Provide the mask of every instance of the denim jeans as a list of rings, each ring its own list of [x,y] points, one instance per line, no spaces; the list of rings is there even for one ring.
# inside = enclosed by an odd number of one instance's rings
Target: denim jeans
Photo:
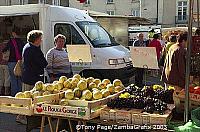
[[[17,77],[14,75],[14,71],[13,71],[15,66],[17,62],[8,62],[8,67],[10,76],[11,86],[11,95],[14,96],[15,96],[16,93],[22,91],[21,77]]]

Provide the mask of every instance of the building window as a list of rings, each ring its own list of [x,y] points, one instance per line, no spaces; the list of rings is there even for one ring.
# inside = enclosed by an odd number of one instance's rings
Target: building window
[[[179,1],[178,4],[178,20],[187,20],[187,1]]]
[[[114,3],[114,0],[107,0],[107,4],[111,4]]]
[[[131,3],[138,2],[140,1],[138,0],[131,0]]]
[[[86,0],[84,4],[89,5],[91,4],[90,0]]]
[[[107,11],[107,14],[111,15],[115,15],[115,11],[113,10],[109,10],[111,11]]]
[[[83,5],[86,7],[90,5],[91,3],[91,1],[90,0],[86,0]]]
[[[6,0],[6,5],[9,5],[7,6],[11,5],[11,0]]]
[[[28,0],[28,4],[37,4],[41,1],[36,0]]]
[[[132,10],[132,15],[138,17],[140,16],[140,11],[138,10]]]

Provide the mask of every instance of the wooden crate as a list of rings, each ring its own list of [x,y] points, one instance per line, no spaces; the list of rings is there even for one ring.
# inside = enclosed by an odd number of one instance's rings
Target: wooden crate
[[[95,118],[99,116],[100,114],[101,107],[100,107],[97,109],[90,109],[86,107],[70,106],[55,105],[51,104],[43,103],[39,103],[34,105],[34,114],[57,116],[65,117],[78,118],[79,118],[87,120]]]
[[[176,109],[177,112],[180,113],[184,112],[184,111],[185,107],[184,109],[185,103],[185,96],[181,95],[174,95],[173,97]],[[200,106],[200,102],[193,99],[194,100],[190,100],[189,103],[189,111],[190,111],[194,109],[199,107]]]
[[[168,121],[172,118],[172,111],[170,110],[165,111],[165,114],[162,115],[158,114],[150,114],[150,124],[155,125],[167,125]]]
[[[24,115],[29,115],[29,116],[33,115],[33,106],[32,99],[30,98],[17,98],[9,96],[0,96],[0,112],[7,113],[17,114]]]
[[[137,113],[132,113],[132,124],[137,125],[142,125],[143,124],[142,115],[143,114]]]
[[[59,93],[57,94],[53,94],[41,96],[39,96],[33,99],[31,98],[19,98],[8,96],[0,96],[0,112],[5,113],[17,114],[26,115],[32,115],[34,114],[33,107],[34,109],[34,104],[36,104],[40,102],[53,103],[57,103],[56,100],[64,93]]]
[[[67,101],[69,102],[69,105],[74,106],[79,106],[91,108],[94,108],[98,106],[106,105],[109,100],[110,102],[110,100],[118,97],[123,91],[122,91],[120,92],[119,92],[115,94],[108,96],[108,97],[97,100],[91,101],[76,100],[71,100]],[[61,96],[63,96],[62,94]]]
[[[105,107],[105,108],[101,110],[100,115],[100,120],[110,120],[110,109],[107,107]],[[114,117],[115,117],[115,116],[114,115]]]
[[[65,92],[60,92],[62,93],[52,94],[42,96],[38,96],[33,99],[33,104],[38,104],[36,103],[44,102],[50,104],[54,104],[58,103],[59,99],[63,97],[64,93]]]
[[[131,110],[126,109],[118,110],[116,108],[115,112],[116,110],[116,122],[120,124],[131,124],[132,123],[132,119]]]
[[[138,109],[122,109],[120,110],[116,109],[112,109],[108,107],[105,107],[105,108],[101,110],[100,119],[106,121],[111,122],[111,121],[118,124],[125,124],[142,125],[146,124],[149,125],[166,125],[169,120],[170,120],[172,115],[171,116],[172,109],[175,107],[173,106],[175,105],[171,104],[169,105],[168,106],[168,110],[166,110],[164,115],[156,114],[150,114],[145,112],[141,112],[144,110]],[[115,115],[115,120],[111,119],[111,115]],[[106,118],[110,117],[109,118],[109,119]]]
[[[111,99],[118,97],[121,93],[121,92],[115,94],[99,100],[90,101],[76,100],[68,100],[68,106],[63,106],[49,103],[52,102],[57,103],[58,101],[64,97],[64,92],[53,96],[47,98],[49,99],[42,97],[38,97],[35,99],[34,112],[35,114],[39,114],[55,116],[70,117],[75,118],[79,118],[87,120],[95,118],[99,116],[100,114],[101,109],[105,107],[103,106]],[[48,104],[47,102],[48,100]]]

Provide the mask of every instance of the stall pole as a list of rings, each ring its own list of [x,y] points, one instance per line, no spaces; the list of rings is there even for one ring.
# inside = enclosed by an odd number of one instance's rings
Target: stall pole
[[[41,125],[40,132],[44,132],[44,126],[45,120],[45,116],[42,116],[42,117]]]
[[[190,74],[190,66],[191,52],[192,36],[192,18],[193,6],[192,6],[194,1],[192,0],[190,0],[189,3],[189,14],[188,29],[188,42],[189,42],[187,46],[186,61],[186,71],[185,86],[186,90],[185,88],[186,91],[185,98],[186,99],[185,102],[184,120],[186,122],[188,122],[189,105],[189,90]]]
[[[145,90],[147,86],[147,74],[148,66],[147,65],[143,65],[144,73],[144,80]]]
[[[60,118],[58,116],[56,127],[56,132],[58,132],[59,128]]]
[[[197,22],[199,28],[199,0],[197,0]]]
[[[50,128],[50,132],[53,132],[53,129],[51,117],[48,117],[49,126]]]

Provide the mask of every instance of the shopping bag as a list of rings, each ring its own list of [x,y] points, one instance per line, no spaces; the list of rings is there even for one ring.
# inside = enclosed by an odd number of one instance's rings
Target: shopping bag
[[[14,75],[16,76],[20,76],[18,77],[22,76],[22,60],[18,60],[14,68]]]

